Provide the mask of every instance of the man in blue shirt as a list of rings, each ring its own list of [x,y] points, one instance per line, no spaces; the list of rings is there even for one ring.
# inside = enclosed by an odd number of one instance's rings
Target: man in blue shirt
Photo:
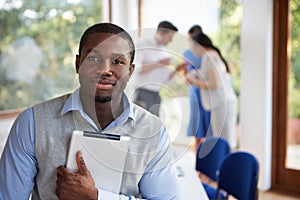
[[[113,24],[107,23],[99,23],[87,29],[82,36],[79,47],[79,53],[76,57],[76,71],[79,76],[80,87],[72,93],[35,105],[25,110],[16,120],[11,130],[0,161],[0,199],[9,200],[17,200],[28,199],[32,194],[32,199],[99,199],[103,200],[126,199],[180,199],[177,173],[174,165],[170,139],[165,127],[157,117],[131,103],[123,91],[134,69],[134,44],[129,34],[121,28]],[[130,144],[127,155],[120,192],[117,194],[95,187],[94,180],[89,171],[80,152],[75,155],[79,171],[75,173],[68,170],[65,166],[71,134],[74,129],[88,130],[96,132],[115,133],[131,136]]]

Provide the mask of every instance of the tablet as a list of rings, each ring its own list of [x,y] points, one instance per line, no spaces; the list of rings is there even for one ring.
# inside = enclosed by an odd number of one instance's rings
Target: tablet
[[[128,149],[130,138],[129,136],[123,136],[115,134],[110,134],[91,132],[84,131],[74,130],[72,134],[71,140],[69,148],[66,167],[73,172],[77,172],[78,168],[76,161],[76,155],[77,151],[81,150],[82,152],[83,158],[95,182],[95,187],[103,189],[115,193],[119,194],[122,181],[123,172]]]

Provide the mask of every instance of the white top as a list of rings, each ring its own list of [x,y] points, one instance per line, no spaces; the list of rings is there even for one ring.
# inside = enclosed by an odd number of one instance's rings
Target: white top
[[[158,92],[161,87],[166,83],[171,72],[171,70],[166,66],[155,69],[143,74],[139,74],[142,68],[142,65],[147,64],[151,64],[156,63],[161,60],[171,58],[170,54],[164,45],[157,44],[156,39],[152,38],[139,42],[136,47],[136,53],[135,62],[136,66],[134,74],[135,88],[142,88],[157,92]]]
[[[199,74],[202,79],[204,79],[204,81],[209,79],[208,75],[208,71],[212,69],[216,71],[217,72],[217,76],[218,86],[216,89],[205,89],[201,88],[200,90],[201,94],[201,98],[203,105],[206,110],[211,110],[211,109],[224,104],[237,101],[237,98],[234,91],[230,74],[226,72],[226,67],[224,63],[216,51],[209,51],[204,54],[202,58],[201,69],[199,69],[200,74]]]

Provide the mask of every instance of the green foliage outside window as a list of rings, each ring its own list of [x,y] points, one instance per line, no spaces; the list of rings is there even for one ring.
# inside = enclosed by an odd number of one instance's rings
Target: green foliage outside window
[[[290,118],[300,118],[300,55],[300,34],[299,36],[300,30],[300,4],[299,0],[291,0],[290,3],[291,23],[290,38],[291,36],[290,45],[291,51],[290,60],[289,81],[288,100],[289,110],[288,108]]]
[[[1,28],[0,35],[1,40],[0,53],[0,110],[22,108],[32,104],[66,92],[71,91],[76,87],[75,56],[78,52],[78,46],[81,34],[88,26],[101,21],[102,9],[100,0],[79,1],[55,0],[32,0],[16,1],[6,1],[0,9],[0,24]],[[16,73],[16,69],[21,69],[21,72]],[[24,63],[30,64],[23,68]]]
[[[240,93],[240,36],[242,13],[242,4],[234,0],[222,0],[220,6],[220,29],[216,37],[216,44],[220,49],[230,67],[231,74],[233,78],[233,82],[235,91],[238,97]]]

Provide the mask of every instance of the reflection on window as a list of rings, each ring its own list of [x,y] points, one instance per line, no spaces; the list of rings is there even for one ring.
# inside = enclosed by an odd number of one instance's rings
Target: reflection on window
[[[0,19],[1,27],[0,36],[1,40],[0,53],[0,110],[12,109],[25,107],[35,103],[64,93],[73,90],[77,85],[77,80],[75,70],[75,56],[78,52],[78,48],[80,37],[83,31],[89,26],[100,21],[102,15],[101,0],[91,0],[87,1],[77,0],[11,0],[0,2]]]

